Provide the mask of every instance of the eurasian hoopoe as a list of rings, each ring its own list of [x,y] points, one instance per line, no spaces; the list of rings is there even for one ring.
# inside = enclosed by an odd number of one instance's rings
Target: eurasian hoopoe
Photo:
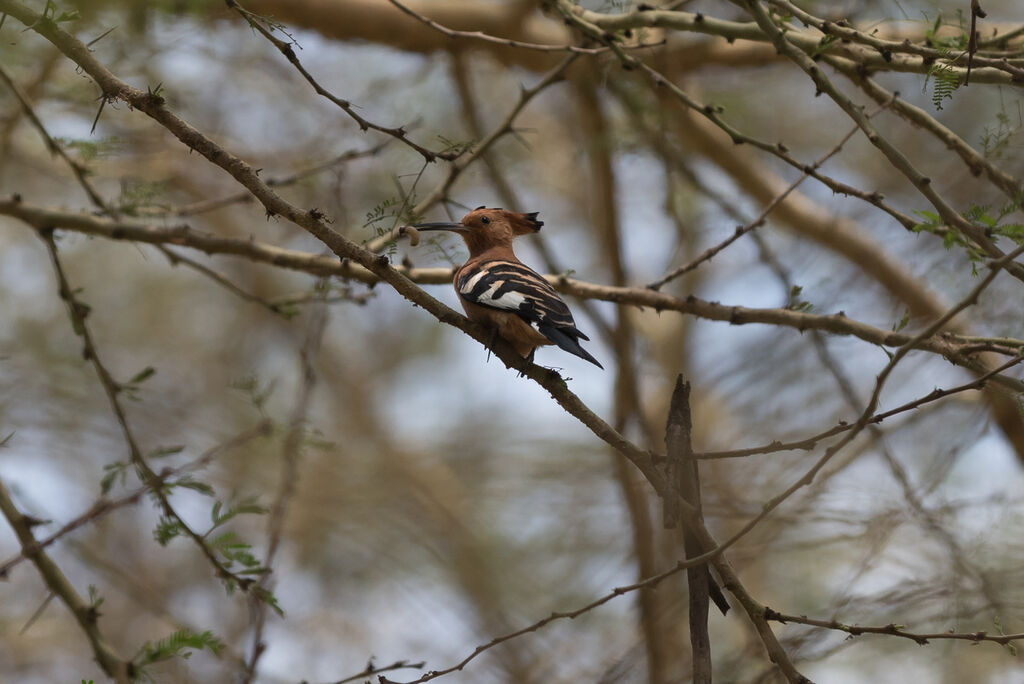
[[[569,308],[547,281],[516,258],[512,246],[515,237],[538,232],[544,223],[537,218],[537,213],[517,213],[497,208],[479,207],[465,216],[460,223],[444,222],[416,224],[418,230],[444,230],[459,233],[469,249],[470,258],[454,275],[453,284],[465,311],[470,319],[490,326],[523,357],[530,359],[538,346],[553,344],[602,368],[601,364],[578,343],[589,338],[577,329]]]

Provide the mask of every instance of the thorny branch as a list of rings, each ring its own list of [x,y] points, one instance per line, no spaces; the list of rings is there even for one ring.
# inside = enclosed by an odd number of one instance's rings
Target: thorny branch
[[[89,642],[96,660],[105,673],[119,684],[128,684],[132,679],[132,667],[130,662],[120,657],[106,640],[99,629],[97,611],[81,597],[60,569],[43,550],[33,535],[32,526],[36,521],[21,513],[15,506],[5,485],[0,481],[0,509],[17,536],[24,556],[31,559],[48,588],[64,603],[74,616]]]
[[[59,296],[66,304],[74,333],[82,338],[84,358],[91,363],[100,381],[128,448],[130,461],[142,482],[150,487],[164,516],[176,523],[187,537],[192,539],[213,567],[217,576],[229,586],[237,586],[246,592],[253,584],[253,579],[238,574],[230,570],[217,556],[204,537],[195,531],[179,514],[171,504],[166,486],[148,464],[130,426],[119,395],[125,388],[113,378],[102,361],[86,320],[91,308],[79,300],[69,283],[60,258],[52,230],[40,229],[40,236],[47,248],[57,279]]]
[[[785,190],[774,197],[757,218],[743,226],[738,226],[728,238],[709,248],[690,262],[673,270],[661,278],[648,284],[648,288],[656,291],[669,282],[695,269],[715,256],[741,237],[765,224],[768,215],[808,178],[829,159],[842,150],[842,148],[859,129],[855,126],[832,148],[818,160],[803,169],[800,176],[788,186]],[[871,118],[886,108],[889,104],[885,104],[867,116]]]
[[[271,426],[268,420],[210,449],[193,461],[176,468],[162,470],[154,479],[123,496],[113,500],[102,497],[86,510],[45,538],[37,541],[38,549],[44,549],[72,532],[117,509],[137,503],[144,495],[156,488],[162,487],[174,478],[206,467],[212,460],[257,438],[269,435]],[[23,552],[0,564],[0,579],[6,578],[11,569],[27,558]]]
[[[197,231],[186,224],[164,227],[125,221],[114,221],[82,213],[58,211],[32,206],[16,198],[0,201],[0,215],[13,216],[36,228],[50,226],[118,240],[186,246],[211,254],[227,254],[319,276],[332,275],[373,285],[383,280],[379,274],[353,260],[343,260],[279,247],[251,240],[224,238]],[[824,315],[787,309],[751,308],[706,301],[691,295],[684,298],[653,291],[645,287],[617,287],[585,282],[562,275],[547,275],[548,281],[560,292],[584,299],[595,299],[663,311],[672,311],[736,325],[759,323],[787,327],[799,330],[818,330],[840,335],[850,335],[879,346],[896,347],[904,344],[913,337],[905,333],[874,327],[847,317],[843,313]],[[920,341],[918,348],[944,357],[957,365],[982,373],[987,373],[971,355],[981,349],[989,349],[1011,356],[1017,353],[1012,339],[1003,344],[997,339],[980,341],[974,338],[961,341],[958,337],[941,335]],[[399,266],[392,269],[412,282],[422,285],[450,284],[453,271],[448,268],[409,268]],[[1016,392],[1024,392],[1024,381],[996,373],[992,380]]]
[[[371,129],[393,137],[420,154],[427,163],[439,159],[451,161],[459,156],[459,151],[433,151],[416,143],[409,138],[405,126],[389,127],[374,123],[360,115],[352,103],[335,95],[321,86],[317,81],[303,66],[295,53],[291,42],[281,40],[273,34],[274,27],[268,24],[264,18],[245,9],[236,0],[225,0],[228,7],[235,10],[254,30],[262,35],[276,47],[314,89],[316,93],[324,97],[339,107],[350,117],[356,121],[362,131]]]
[[[934,640],[962,640],[976,643],[990,642],[1006,646],[1014,642],[1024,640],[1024,633],[1008,634],[990,634],[984,631],[962,633],[953,631],[932,633],[917,633],[905,631],[904,626],[892,623],[884,626],[865,626],[845,624],[835,620],[822,620],[799,616],[783,614],[766,607],[765,616],[768,621],[799,624],[845,632],[853,636],[859,636],[865,634],[876,634],[900,637],[912,640],[921,645],[925,645]]]

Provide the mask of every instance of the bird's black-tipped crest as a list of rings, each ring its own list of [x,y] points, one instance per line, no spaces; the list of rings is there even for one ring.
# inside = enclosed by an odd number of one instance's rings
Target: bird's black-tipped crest
[[[539,231],[544,224],[544,222],[538,219],[538,212],[523,213],[524,218],[533,226],[536,231]]]

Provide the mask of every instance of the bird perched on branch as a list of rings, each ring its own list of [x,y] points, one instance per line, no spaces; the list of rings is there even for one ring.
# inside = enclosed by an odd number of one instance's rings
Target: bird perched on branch
[[[517,236],[536,233],[543,225],[535,213],[517,213],[498,208],[477,207],[458,223],[450,222],[421,223],[413,226],[421,231],[440,230],[458,233],[464,239],[471,257],[455,274],[453,284],[465,311],[470,319],[490,326],[522,356],[531,359],[537,346],[555,345],[602,368],[601,364],[578,343],[589,338],[576,328],[571,312],[549,283],[540,275],[520,262],[513,252],[512,243]]]

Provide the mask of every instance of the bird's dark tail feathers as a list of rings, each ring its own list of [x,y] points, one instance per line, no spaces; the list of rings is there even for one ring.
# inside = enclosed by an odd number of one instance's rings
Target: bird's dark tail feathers
[[[574,328],[558,328],[549,324],[541,323],[537,327],[538,331],[548,339],[562,349],[568,352],[592,363],[603,370],[603,366],[589,353],[579,345],[578,338],[589,339],[582,333]]]

